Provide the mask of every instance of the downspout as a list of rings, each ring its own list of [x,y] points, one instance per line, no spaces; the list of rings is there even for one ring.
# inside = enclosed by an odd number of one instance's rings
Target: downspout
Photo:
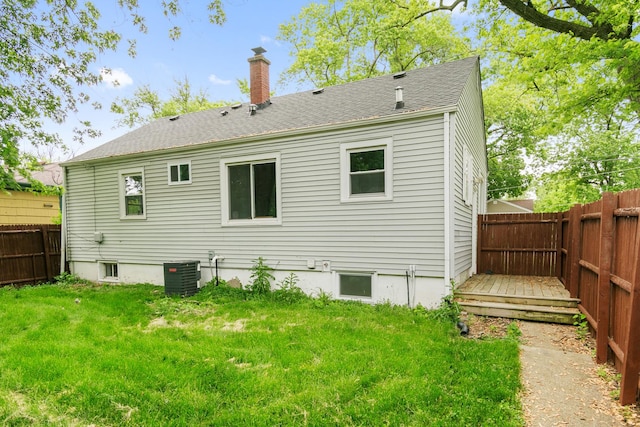
[[[449,289],[451,278],[451,244],[450,239],[451,235],[450,231],[451,223],[451,178],[450,173],[451,169],[450,124],[450,112],[444,112],[444,133],[443,137],[444,141],[444,279],[445,289]]]
[[[63,274],[65,272],[66,258],[66,246],[67,224],[66,201],[66,194],[65,187],[67,180],[67,168],[63,166],[62,170],[63,178],[63,193],[61,199],[61,214],[62,218],[61,223],[61,251],[60,274]]]

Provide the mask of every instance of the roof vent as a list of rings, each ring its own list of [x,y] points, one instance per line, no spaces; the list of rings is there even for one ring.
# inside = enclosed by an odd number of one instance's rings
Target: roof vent
[[[169,118],[170,121],[175,121],[179,119],[180,117],[180,115],[176,115]]]
[[[256,104],[250,104],[249,108],[249,112],[251,116],[255,115],[258,107]]]
[[[403,71],[393,74],[393,79],[398,79],[402,78],[406,76],[406,71]]]
[[[231,108],[235,110],[235,109],[239,109],[242,105],[242,103],[239,103],[231,105]]]
[[[313,96],[314,95],[317,95],[322,93],[324,92],[324,88],[317,88],[312,91]]]
[[[400,109],[404,108],[403,91],[403,86],[399,86],[395,88],[396,102],[395,109]]]
[[[222,115],[220,116],[224,116],[228,115],[229,112],[226,110],[222,111],[220,114]]]

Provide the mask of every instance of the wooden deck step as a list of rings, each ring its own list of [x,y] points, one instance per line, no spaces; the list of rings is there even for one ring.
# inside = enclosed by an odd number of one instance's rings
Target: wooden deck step
[[[458,302],[464,311],[478,315],[493,317],[501,317],[525,320],[545,322],[550,323],[573,324],[574,320],[573,316],[580,313],[577,308],[569,307],[546,306],[536,305],[517,304],[498,302],[464,300]]]
[[[475,292],[456,292],[456,296],[461,300],[485,301],[490,302],[514,304],[531,305],[537,306],[556,307],[577,308],[578,304],[580,300],[576,298],[571,298],[536,296],[510,295]]]

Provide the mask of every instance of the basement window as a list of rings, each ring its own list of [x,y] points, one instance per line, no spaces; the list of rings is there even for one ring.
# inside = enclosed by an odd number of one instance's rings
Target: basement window
[[[191,184],[191,161],[184,161],[182,162],[174,162],[168,163],[168,180],[169,185],[182,184]]]
[[[372,298],[372,275],[365,273],[339,273],[339,288],[340,296],[353,297],[368,298]]]
[[[113,282],[117,282],[119,279],[118,270],[118,266],[117,262],[99,262],[99,281]]]

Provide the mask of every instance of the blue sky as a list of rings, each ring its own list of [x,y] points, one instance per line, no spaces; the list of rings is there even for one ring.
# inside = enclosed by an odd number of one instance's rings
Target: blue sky
[[[299,13],[308,0],[228,0],[224,2],[228,21],[221,27],[209,23],[204,1],[182,1],[183,13],[177,18],[168,19],[163,15],[161,6],[156,1],[144,0],[140,2],[140,13],[145,16],[149,30],[147,34],[140,34],[128,23],[125,13],[112,2],[108,2],[109,6],[100,5],[102,16],[101,25],[102,29],[113,29],[123,34],[125,38],[135,38],[137,42],[137,55],[134,59],[127,55],[127,45],[123,42],[121,51],[105,53],[95,64],[95,72],[104,67],[110,68],[120,84],[116,87],[107,81],[88,90],[91,97],[103,105],[102,110],[94,111],[89,105],[69,117],[63,126],[49,125],[50,130],[58,132],[75,155],[96,147],[129,131],[129,128],[116,127],[117,116],[109,112],[109,106],[116,97],[130,97],[136,88],[146,84],[158,92],[165,100],[175,85],[175,80],[187,77],[195,90],[204,89],[212,100],[231,100],[246,101],[237,89],[236,78],[249,78],[249,66],[247,59],[253,55],[252,48],[262,45],[267,51],[266,56],[271,62],[270,72],[271,88],[278,96],[295,91],[299,87],[282,87],[277,84],[280,75],[292,62],[289,53],[290,47],[275,40],[279,25]],[[94,127],[102,132],[102,137],[87,140],[83,146],[73,142],[71,130],[80,119],[91,121]],[[176,24],[182,28],[182,37],[177,41],[171,41],[167,30]],[[56,154],[54,160],[66,160],[71,154]],[[26,143],[23,149],[31,150]]]

